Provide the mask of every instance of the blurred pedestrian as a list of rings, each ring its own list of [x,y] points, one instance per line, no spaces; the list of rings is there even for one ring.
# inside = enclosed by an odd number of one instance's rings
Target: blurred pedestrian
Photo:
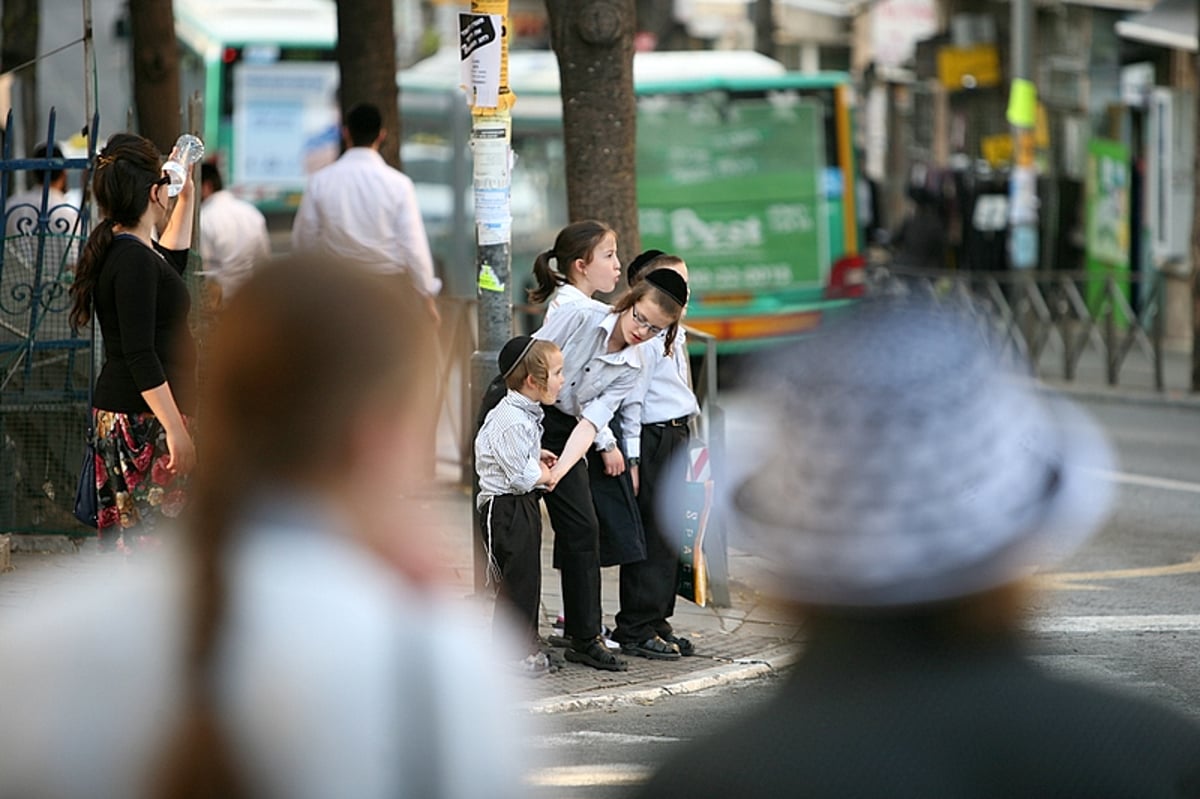
[[[188,420],[196,411],[196,349],[187,321],[192,302],[184,277],[192,231],[194,187],[190,174],[175,202],[167,196],[168,177],[162,172],[162,158],[153,142],[132,133],[116,133],[97,156],[92,188],[102,216],[87,238],[70,291],[73,303],[69,321],[79,329],[96,317],[104,343],[104,361],[95,383],[92,413],[96,436],[99,540],[102,549],[131,548],[154,543],[160,519],[178,517],[186,501],[186,479],[197,459]]]
[[[620,566],[620,607],[613,636],[625,653],[657,660],[674,660],[695,654],[695,647],[689,639],[676,635],[669,621],[674,612],[679,565],[679,553],[684,518],[682,510],[661,520],[656,512],[659,499],[671,486],[680,486],[685,481],[691,420],[700,410],[692,388],[684,330],[678,325],[659,334],[662,346],[657,341],[640,349],[645,361],[640,385],[622,407],[624,427],[636,431],[636,440],[630,444],[628,461],[645,535],[646,557]],[[654,249],[639,254],[628,266],[627,279],[631,287],[643,279],[654,281],[656,270],[672,270],[687,280],[687,266],[682,258]],[[686,309],[686,296],[679,298]]]
[[[388,165],[379,151],[387,132],[382,126],[382,116],[375,105],[363,103],[352,108],[346,115],[342,133],[347,149],[337,161],[321,169],[310,178],[293,223],[292,246],[295,251],[324,251],[338,260],[355,262],[384,273],[408,273],[421,296],[428,312],[435,320],[440,319],[435,301],[442,284],[435,276],[432,256],[412,179]]]
[[[1142,698],[1048,672],[1026,657],[1021,628],[1025,576],[1067,554],[1104,521],[1112,490],[1098,471],[1111,468],[1111,453],[1100,431],[1077,411],[1003,368],[985,341],[981,323],[957,312],[889,301],[867,301],[839,327],[766,356],[742,403],[727,401],[731,458],[717,504],[742,547],[761,556],[776,582],[759,587],[790,601],[806,622],[803,652],[777,697],[718,734],[683,747],[638,794],[656,799],[718,795],[745,797],[1179,797],[1200,795],[1200,725]]]
[[[899,228],[892,237],[890,244],[893,250],[895,263],[900,266],[924,269],[944,269],[948,267],[947,258],[949,239],[947,233],[947,223],[941,208],[941,194],[923,185],[910,185],[908,192],[910,206]]]
[[[496,582],[497,594],[494,629],[506,631],[514,620],[519,626],[524,647],[517,669],[531,677],[548,673],[552,667],[539,638],[542,529],[539,489],[545,489],[557,456],[541,447],[543,404],[554,404],[563,385],[563,355],[554,343],[520,335],[507,342],[499,354],[499,370],[508,392],[488,414],[474,441],[478,490],[475,501],[482,518],[482,530],[488,561],[488,583]]]
[[[219,289],[220,301],[228,300],[256,265],[265,262],[270,256],[270,241],[265,217],[256,206],[225,189],[219,168],[214,162],[208,161],[201,164],[200,251],[205,276],[214,280]]]
[[[602,638],[599,539],[600,531],[584,458],[594,443],[605,453],[605,465],[612,456],[623,471],[623,459],[610,432],[607,441],[599,440],[619,406],[636,386],[642,359],[635,349],[641,344],[655,341],[658,333],[677,323],[687,291],[685,279],[671,271],[658,283],[647,281],[625,293],[612,308],[579,302],[563,305],[533,337],[555,342],[563,352],[565,383],[556,403],[545,407],[543,446],[557,455],[545,501],[555,535],[554,564],[561,572],[567,660],[606,670],[625,670],[628,663],[611,652]]]
[[[30,268],[34,267],[37,258],[36,237],[41,236],[44,243],[43,271],[49,280],[61,271],[74,266],[78,256],[81,234],[79,209],[67,195],[68,182],[66,171],[62,169],[37,169],[29,171],[34,183],[29,188],[10,196],[5,211],[6,263],[19,263]],[[55,143],[51,151],[44,142],[33,150],[33,159],[64,158],[63,150]],[[45,227],[40,224],[45,211]]]
[[[194,510],[186,519],[186,547],[165,548],[108,580],[70,586],[5,623],[0,677],[0,796],[119,798],[205,796],[278,799],[521,796],[520,721],[504,707],[516,696],[479,639],[477,616],[439,595],[426,513],[404,494],[419,492],[412,433],[432,423],[420,380],[435,343],[434,327],[402,284],[350,264],[289,258],[257,268],[230,301],[214,329],[202,404],[203,456],[195,476]]]

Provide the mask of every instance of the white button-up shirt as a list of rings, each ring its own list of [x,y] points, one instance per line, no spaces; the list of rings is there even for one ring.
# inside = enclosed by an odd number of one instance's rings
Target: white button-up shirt
[[[564,365],[564,384],[555,405],[560,411],[576,418],[588,420],[597,430],[596,447],[601,450],[610,448],[616,441],[607,426],[620,405],[636,387],[643,360],[637,351],[639,347],[625,347],[612,353],[607,352],[607,343],[620,316],[599,303],[573,303],[559,308],[532,337],[552,341],[562,350]]]
[[[554,293],[548,301],[544,318],[544,323],[549,320],[562,306],[580,302],[592,304],[607,309],[611,307],[586,295],[571,283],[565,283],[557,288]]]
[[[643,425],[659,423],[694,415],[700,411],[691,384],[685,333],[681,326],[674,341],[672,354],[668,356],[663,353],[664,340],[662,334],[636,347],[645,362],[637,386],[620,409],[622,432],[625,437],[625,450],[628,457],[640,457],[640,433]]]
[[[220,284],[223,296],[228,298],[249,275],[254,266],[270,258],[270,244],[266,221],[262,213],[251,203],[237,197],[227,190],[215,192],[202,202],[200,212],[200,252],[203,263],[203,274],[214,279]]]
[[[310,178],[293,225],[292,244],[294,250],[320,250],[338,258],[356,262],[385,273],[410,272],[418,289],[433,297],[440,291],[441,283],[435,276],[432,257],[413,182],[408,176],[389,166],[375,149],[370,147],[352,147],[334,163],[320,170]]]

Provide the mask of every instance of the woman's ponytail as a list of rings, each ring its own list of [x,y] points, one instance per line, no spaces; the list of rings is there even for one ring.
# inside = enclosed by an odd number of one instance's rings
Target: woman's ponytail
[[[73,301],[69,320],[74,329],[79,330],[88,324],[92,315],[93,296],[98,280],[99,269],[113,241],[113,219],[105,218],[98,223],[89,234],[75,269],[75,276],[70,288],[70,294]]]

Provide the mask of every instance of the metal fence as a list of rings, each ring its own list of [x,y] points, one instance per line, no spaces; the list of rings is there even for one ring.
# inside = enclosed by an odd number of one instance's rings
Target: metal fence
[[[8,477],[0,494],[0,532],[84,534],[88,531],[73,518],[72,509],[87,428],[87,401],[93,351],[90,330],[73,331],[68,320],[75,257],[87,235],[89,222],[86,204],[80,210],[55,201],[44,184],[42,190],[14,198],[11,187],[24,188],[25,178],[58,170],[86,172],[92,153],[86,158],[55,158],[51,147],[48,158],[17,158],[12,151],[12,137],[7,137],[0,158],[0,207],[3,211],[5,233],[0,255],[0,473]],[[55,112],[50,112],[45,141],[55,142]],[[10,111],[7,130],[14,129]]]
[[[892,264],[873,265],[868,274],[868,293],[921,293],[937,299],[960,302],[977,311],[990,327],[999,344],[1027,362],[1035,375],[1071,381],[1096,379],[1117,387],[1124,377],[1148,377],[1156,391],[1165,391],[1163,330],[1165,282],[1161,272],[1093,271],[1080,272],[1059,270],[982,272],[907,268]]]

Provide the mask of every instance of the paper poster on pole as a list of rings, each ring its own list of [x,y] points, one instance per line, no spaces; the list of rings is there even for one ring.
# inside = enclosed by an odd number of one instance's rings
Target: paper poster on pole
[[[472,135],[474,206],[478,244],[495,244],[511,242],[511,173],[512,161],[507,123],[499,122],[490,123],[478,121],[473,128]]]
[[[483,108],[494,108],[498,106],[501,83],[501,57],[503,18],[495,14],[460,13],[460,64],[462,85],[467,89],[470,105]]]

